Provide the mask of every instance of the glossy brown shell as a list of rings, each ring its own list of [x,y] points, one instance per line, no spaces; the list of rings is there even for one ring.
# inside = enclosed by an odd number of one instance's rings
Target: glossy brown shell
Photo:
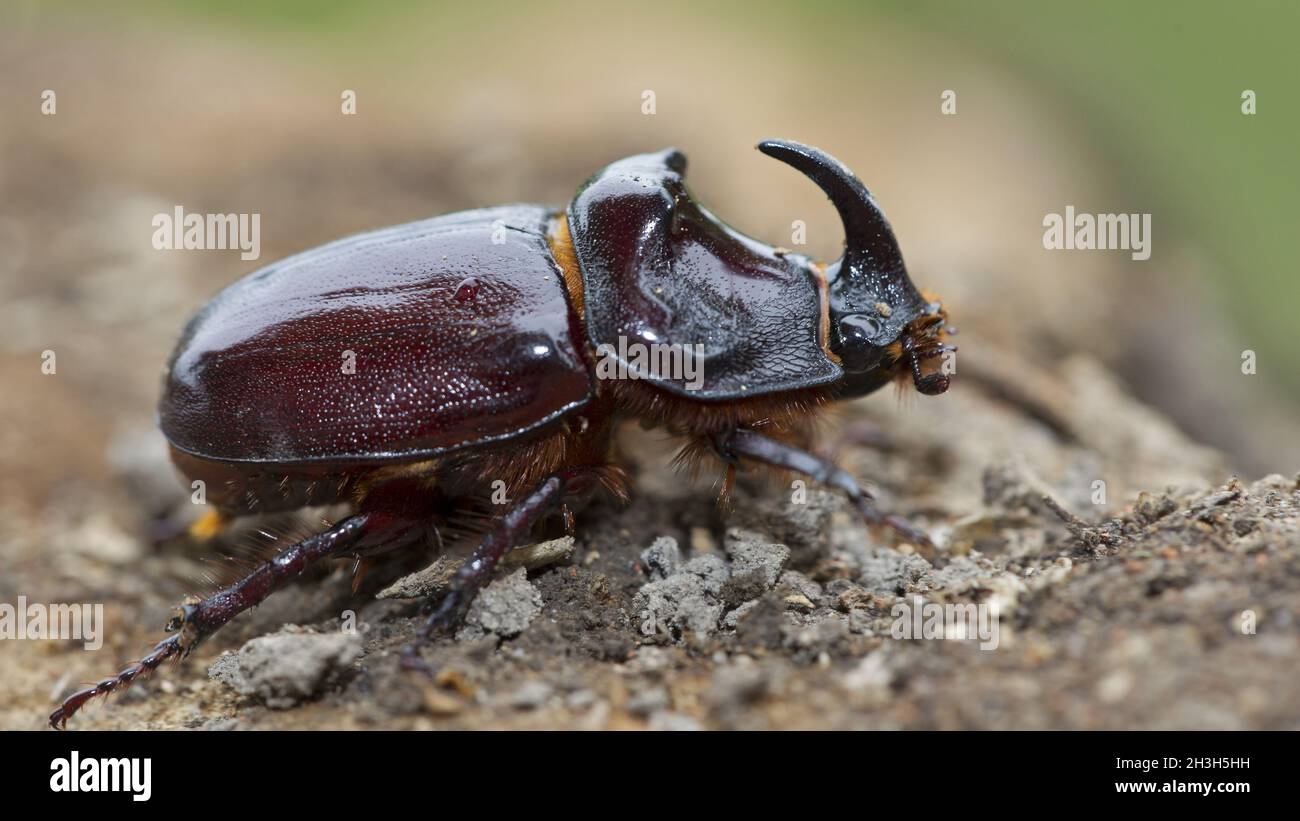
[[[586,404],[593,393],[593,379],[571,334],[571,316],[559,268],[548,249],[545,235],[550,213],[541,206],[511,206],[460,213],[358,235],[281,260],[242,279],[215,296],[189,323],[171,360],[159,409],[161,430],[177,450],[210,461],[287,465],[401,462],[519,436]],[[354,373],[346,373],[347,352],[355,355]]]
[[[820,336],[821,300],[812,263],[803,255],[780,252],[729,227],[693,200],[683,182],[687,159],[679,152],[672,150],[634,156],[615,162],[591,178],[568,208],[569,224],[583,280],[587,332],[592,345],[623,350],[619,342],[703,347],[702,387],[691,391],[686,380],[671,374],[650,376],[656,387],[697,400],[716,401],[811,388],[841,380],[844,371],[825,354]]]

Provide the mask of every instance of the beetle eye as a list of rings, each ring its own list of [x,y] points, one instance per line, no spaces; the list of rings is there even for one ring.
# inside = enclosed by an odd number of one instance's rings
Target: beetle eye
[[[879,358],[880,348],[872,341],[879,337],[883,326],[877,318],[863,314],[851,314],[840,318],[837,324],[839,341],[837,353],[842,359],[844,367],[850,371],[861,371],[870,368]]]

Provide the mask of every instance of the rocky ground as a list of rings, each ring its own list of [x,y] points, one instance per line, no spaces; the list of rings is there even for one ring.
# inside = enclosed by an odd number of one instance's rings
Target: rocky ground
[[[1294,477],[1272,476],[1248,483],[1215,474],[1217,455],[1188,443],[1147,409],[1113,396],[1114,384],[1097,364],[1076,359],[1057,388],[1093,396],[1113,407],[1104,427],[1007,402],[992,373],[976,372],[948,396],[908,407],[900,433],[838,449],[846,467],[877,480],[880,501],[926,524],[939,547],[925,552],[859,525],[837,494],[743,481],[731,515],[719,517],[708,482],[684,483],[662,465],[663,444],[644,433],[624,438],[642,490],[628,509],[592,508],[580,518],[578,536],[518,552],[478,600],[458,634],[425,650],[432,676],[400,670],[398,652],[421,621],[419,596],[438,591],[455,559],[352,595],[346,566],[302,581],[231,624],[185,663],[74,719],[73,727],[355,728],[1296,728],[1300,697],[1294,685],[1300,593],[1300,490]],[[193,574],[203,552],[179,547],[142,557],[126,535],[91,519],[78,533],[34,554],[25,572],[58,574],[71,601],[89,589],[110,601],[111,641],[97,654],[70,644],[30,643],[22,668],[7,671],[6,725],[39,728],[53,697],[112,670],[155,637],[169,603],[158,579]],[[995,606],[998,622],[995,648],[977,638],[898,638],[894,606],[919,602]],[[867,414],[829,439],[860,442]],[[999,462],[980,458],[981,451],[1015,442],[1016,454]],[[1165,480],[1130,496],[1124,477]]]

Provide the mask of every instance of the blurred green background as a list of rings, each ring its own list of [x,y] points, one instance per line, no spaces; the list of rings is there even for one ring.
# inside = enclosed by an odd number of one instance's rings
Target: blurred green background
[[[581,179],[619,155],[676,144],[691,156],[690,182],[699,198],[741,229],[782,245],[792,219],[808,220],[812,253],[838,254],[838,225],[818,191],[750,150],[762,136],[784,136],[817,144],[847,160],[889,211],[916,281],[943,294],[969,351],[1030,357],[1043,365],[1078,352],[1097,357],[1197,438],[1224,449],[1242,470],[1294,472],[1300,461],[1300,347],[1293,341],[1300,286],[1292,247],[1300,108],[1296,87],[1300,5],[1293,2],[879,2],[436,3],[416,2],[139,0],[117,3],[9,2],[4,11],[3,47],[5,232],[15,251],[5,265],[11,314],[4,349],[25,354],[62,318],[71,323],[81,308],[66,295],[81,293],[87,309],[105,313],[104,291],[121,281],[155,299],[146,319],[109,326],[110,336],[145,363],[162,359],[185,315],[216,288],[256,267],[231,258],[156,261],[130,207],[261,211],[265,262],[351,231],[509,199],[564,203]],[[1041,245],[1043,216],[1073,205],[1080,211],[1153,214],[1153,258],[1137,263],[1122,252],[1046,252]],[[97,238],[39,255],[41,208],[101,227]],[[58,118],[36,117],[37,96],[44,87],[60,90]],[[106,255],[120,262],[108,287],[85,271]],[[154,390],[153,371],[118,398],[132,402]],[[358,91],[358,116],[339,115],[340,90]],[[944,89],[957,91],[957,116],[939,113]],[[1258,353],[1258,375],[1240,373],[1244,350]],[[1245,88],[1257,93],[1257,115],[1240,112]],[[656,114],[640,111],[646,89],[656,91]]]
[[[1027,79],[1052,114],[1070,122],[1095,149],[1121,191],[1142,192],[1162,218],[1162,230],[1201,241],[1214,258],[1213,286],[1236,324],[1255,333],[1290,391],[1300,390],[1300,345],[1296,344],[1297,310],[1300,306],[1300,277],[1294,248],[1296,195],[1300,193],[1300,92],[1295,81],[1300,77],[1300,4],[1293,2],[1120,2],[1059,3],[1011,2],[963,3],[923,0],[887,4],[900,19],[975,50]],[[1256,93],[1257,114],[1243,116],[1241,95],[1246,88]]]

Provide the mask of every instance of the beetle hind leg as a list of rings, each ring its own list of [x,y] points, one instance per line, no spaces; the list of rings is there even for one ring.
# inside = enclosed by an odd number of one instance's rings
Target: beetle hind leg
[[[120,672],[66,698],[49,717],[49,724],[56,729],[64,728],[68,720],[91,699],[124,689],[140,677],[147,675],[169,658],[186,656],[204,639],[240,613],[258,604],[316,562],[352,549],[365,537],[375,532],[370,513],[360,513],[335,524],[332,528],[288,547],[235,583],[218,591],[205,599],[188,598],[177,607],[165,629],[172,634],[158,643],[148,655]]]

